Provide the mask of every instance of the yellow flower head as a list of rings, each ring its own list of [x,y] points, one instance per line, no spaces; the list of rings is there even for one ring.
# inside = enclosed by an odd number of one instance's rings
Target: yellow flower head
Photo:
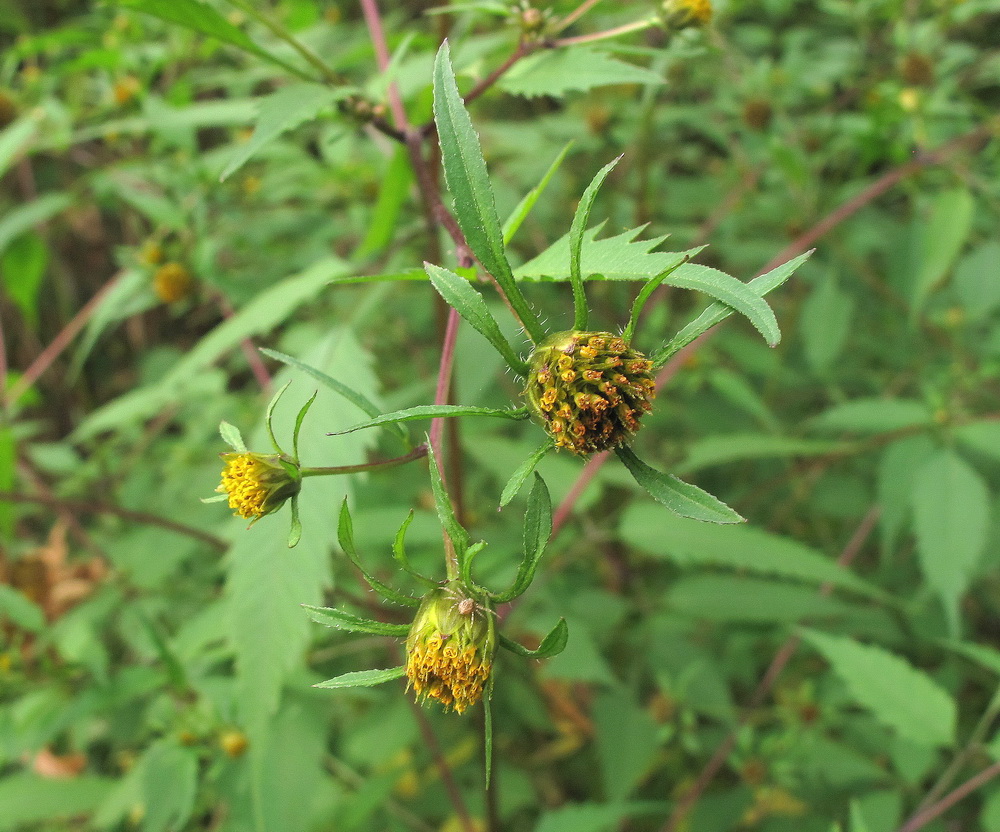
[[[220,486],[215,490],[228,495],[230,508],[234,509],[236,515],[254,521],[279,509],[284,502],[299,492],[301,483],[294,465],[275,454],[269,455],[246,452],[231,452],[220,455],[225,462]]]
[[[436,699],[445,707],[461,713],[480,699],[490,676],[496,644],[494,613],[487,601],[475,599],[461,583],[453,582],[449,586],[431,590],[424,598],[408,634],[406,671],[408,686],[413,688],[418,700]]]
[[[661,15],[666,26],[675,29],[681,29],[701,25],[707,25],[711,20],[713,12],[710,0],[664,0],[661,6]]]
[[[623,338],[608,332],[569,331],[555,334],[537,346],[530,359],[530,372],[525,392],[530,407],[558,448],[565,448],[576,454],[584,455],[613,448],[626,442],[639,427],[639,419],[650,410],[655,391],[651,361],[637,351],[630,348]]]
[[[192,292],[194,288],[194,279],[189,270],[177,262],[168,262],[156,270],[153,279],[153,286],[156,294],[164,303],[173,303],[187,298]]]

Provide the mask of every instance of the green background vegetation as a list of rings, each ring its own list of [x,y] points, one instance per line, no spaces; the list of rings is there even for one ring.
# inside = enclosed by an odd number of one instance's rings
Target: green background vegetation
[[[421,263],[457,267],[451,239],[428,231],[406,150],[358,114],[359,99],[381,106],[394,79],[414,125],[430,120],[432,56],[447,35],[463,93],[508,60],[521,31],[502,3],[456,3],[448,14],[416,0],[381,4],[393,69],[382,75],[359,7],[346,0],[249,0],[327,65],[328,78],[250,14],[224,1],[0,2],[0,307],[6,380],[0,442],[0,830],[303,832],[310,830],[769,830],[877,832],[954,829],[1000,832],[999,736],[1000,460],[1000,4],[994,0],[719,0],[711,27],[668,34],[660,28],[542,51],[519,61],[470,106],[504,218],[572,140],[567,158],[510,245],[516,268],[566,234],[577,200],[596,171],[620,154],[590,217],[606,237],[649,223],[642,235],[675,252],[710,243],[695,259],[745,280],[813,246],[817,252],[770,300],[785,337],[773,350],[737,315],[679,362],[634,443],[643,460],[706,488],[750,520],[723,528],[672,516],[615,464],[602,467],[574,502],[530,589],[503,621],[506,634],[535,645],[561,615],[570,623],[567,650],[544,663],[503,656],[496,668],[493,790],[483,792],[482,717],[415,709],[400,683],[332,693],[310,686],[344,672],[400,664],[399,642],[317,627],[299,606],[327,604],[397,623],[407,618],[369,593],[336,544],[338,505],[349,496],[360,557],[381,577],[406,587],[388,552],[410,508],[409,555],[425,573],[441,572],[441,537],[423,461],[372,475],[310,479],[301,495],[303,542],[287,550],[287,509],[247,529],[223,506],[200,503],[218,485],[221,419],[241,427],[251,449],[268,450],[262,415],[272,386],[293,382],[274,418],[283,442],[315,382],[256,351],[269,346],[322,370],[391,411],[433,401],[444,317]],[[476,561],[482,580],[503,587],[516,570],[526,492],[498,514],[499,490],[542,437],[532,423],[464,418],[446,436],[446,468],[464,525],[491,545]],[[299,450],[306,465],[350,465],[401,453],[385,430],[328,436],[365,416],[324,387],[303,427]],[[455,401],[488,408],[518,405],[519,389],[487,342],[464,325],[455,354]],[[635,346],[651,352],[705,307],[705,297],[673,288],[650,303]],[[623,327],[637,285],[613,280],[587,282],[593,327]],[[653,4],[604,0],[560,36],[588,36],[650,16]],[[525,280],[526,293],[549,327],[569,326],[570,286]],[[558,506],[579,478],[582,461],[559,453],[539,466]],[[182,263],[194,283],[169,303],[156,292],[160,263]],[[976,776],[969,795],[939,820],[918,813]],[[515,344],[522,338],[489,289],[483,295]],[[556,0],[552,21],[579,4]]]

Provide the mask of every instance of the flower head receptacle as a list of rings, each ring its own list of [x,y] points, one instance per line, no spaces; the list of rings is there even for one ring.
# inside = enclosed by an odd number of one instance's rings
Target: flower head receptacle
[[[551,336],[536,347],[529,361],[531,370],[525,391],[529,406],[558,448],[565,448],[576,454],[585,455],[614,448],[626,442],[639,429],[641,417],[650,410],[655,391],[652,362],[641,353],[630,348],[623,338],[608,332],[567,331]]]
[[[433,589],[424,597],[407,637],[406,677],[418,700],[436,699],[445,707],[461,713],[480,700],[490,676],[496,645],[494,612],[489,600],[472,592],[459,581],[452,581],[446,586]]]
[[[277,510],[290,498],[298,494],[301,487],[301,478],[297,466],[292,462],[276,454],[262,454],[247,452],[231,452],[220,455],[225,463],[220,484],[216,491],[229,495],[229,507],[234,509],[236,515],[255,522],[262,517]]]
[[[710,0],[663,0],[660,6],[660,16],[665,26],[671,29],[677,30],[691,27],[707,25],[711,20],[713,11]]]

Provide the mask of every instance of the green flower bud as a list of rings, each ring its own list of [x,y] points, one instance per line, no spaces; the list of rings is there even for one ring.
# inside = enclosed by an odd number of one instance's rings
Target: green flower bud
[[[565,448],[576,454],[585,455],[610,449],[627,442],[638,429],[641,416],[650,410],[655,388],[651,362],[641,353],[630,348],[622,337],[606,332],[567,331],[553,335],[536,347],[529,361],[530,371],[525,393],[530,408],[559,448]]]
[[[660,6],[660,15],[665,26],[672,29],[679,29],[708,24],[711,20],[713,12],[710,0],[663,0]]]
[[[276,454],[262,454],[246,452],[228,452],[220,455],[225,463],[220,486],[215,490],[229,495],[229,507],[235,510],[236,515],[255,522],[262,517],[276,511],[289,499],[300,491],[301,479],[297,466],[288,460]]]
[[[407,640],[406,676],[418,700],[436,699],[445,707],[461,713],[480,699],[491,672],[496,643],[494,612],[488,600],[477,596],[461,583],[453,580],[445,587],[432,589],[424,598],[411,627]]]

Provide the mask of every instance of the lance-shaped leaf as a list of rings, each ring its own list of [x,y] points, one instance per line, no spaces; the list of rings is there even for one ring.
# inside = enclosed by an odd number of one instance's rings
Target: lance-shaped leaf
[[[647,281],[641,289],[633,303],[629,321],[622,335],[626,343],[631,343],[642,310],[652,294],[668,277],[682,265],[688,262],[689,256],[685,255],[684,259]],[[695,253],[700,252],[704,247],[695,248]]]
[[[277,441],[272,424],[274,411],[278,403],[292,382],[286,382],[272,397],[266,409],[265,420],[266,431],[276,454],[282,455],[283,451]]]
[[[462,581],[466,584],[481,592],[489,592],[473,580],[471,572],[474,559],[487,545],[485,541],[479,541],[470,545],[467,550],[463,559],[460,576]]]
[[[323,372],[299,361],[293,357],[277,351],[266,348],[260,348],[261,352],[274,359],[294,368],[299,369],[349,401],[372,418],[381,415],[381,409],[375,404],[371,400]],[[404,429],[397,425],[392,425],[389,429],[400,437],[409,445],[408,438]]]
[[[368,687],[377,685],[403,677],[407,671],[404,666],[386,669],[350,672],[315,685],[312,687],[328,689],[338,689],[354,687]]]
[[[568,627],[564,618],[560,618],[556,625],[543,639],[538,648],[531,650],[502,634],[499,639],[501,645],[510,651],[522,657],[539,659],[548,658],[559,654],[564,650],[568,640]]]
[[[291,520],[287,542],[287,548],[295,548],[301,540],[302,530],[302,526],[299,509],[298,494],[291,496],[290,503]]]
[[[709,306],[693,321],[686,326],[666,345],[651,356],[655,368],[662,367],[670,357],[711,328],[731,315],[734,311],[732,307],[717,302]],[[781,285],[808,259],[813,251],[809,251],[744,284],[761,297]]]
[[[409,560],[405,547],[405,536],[408,528],[415,516],[412,508],[398,530],[393,541],[392,547],[393,557],[404,571],[428,586],[435,586],[439,583],[424,576],[413,567]]]
[[[495,596],[496,603],[505,603],[522,594],[528,587],[532,581],[539,562],[552,531],[552,510],[549,492],[541,476],[535,472],[535,480],[528,499],[524,527],[524,552],[514,581],[508,590]]]
[[[581,268],[582,251],[584,234],[597,193],[607,176],[622,157],[619,156],[600,170],[585,190],[575,213],[570,230],[570,277],[574,299],[574,330],[587,330],[588,312]]]
[[[304,419],[317,397],[319,391],[316,391],[300,409],[296,417],[293,430],[293,459],[297,464],[299,461],[299,454],[298,450],[299,444],[299,437]]]
[[[342,549],[372,588],[386,599],[407,606],[419,606],[421,600],[401,593],[386,585],[365,569],[360,560],[356,551],[353,535],[353,523],[346,497],[341,507],[338,525],[338,540]]]
[[[514,372],[521,376],[526,375],[529,368],[501,332],[499,326],[489,311],[482,297],[467,281],[449,270],[425,262],[424,267],[434,287],[445,301],[451,306],[482,335],[486,338],[505,360]]]
[[[480,261],[498,282],[531,338],[536,343],[544,338],[544,331],[537,317],[515,283],[511,267],[506,257],[503,236],[485,163],[477,136],[458,90],[451,64],[449,46],[445,41],[436,55],[433,73],[434,99],[433,106],[446,181],[454,202],[457,221],[470,247]]]
[[[453,545],[460,570],[464,572],[464,565],[469,544],[469,535],[456,518],[452,504],[446,492],[440,469],[431,444],[428,439],[428,455],[432,489],[436,510],[442,527]]]
[[[493,722],[491,704],[491,700],[494,676],[490,675],[487,691],[483,699],[484,717],[484,751],[485,759],[484,763],[485,771],[485,788],[489,790],[491,783],[491,779],[493,755]]]
[[[553,448],[552,440],[547,440],[526,459],[513,473],[503,489],[499,504],[501,508],[507,505],[520,491],[524,483],[547,452]]]
[[[718,523],[745,523],[745,519],[717,498],[694,485],[685,482],[671,475],[664,474],[645,464],[626,445],[616,449],[617,454],[638,483],[656,500],[678,515],[704,521]]]
[[[453,417],[469,415],[480,416],[486,416],[518,420],[528,417],[528,412],[526,408],[509,409],[480,407],[459,405],[422,405],[382,415],[369,421],[360,423],[342,431],[335,432],[328,435],[341,435],[376,426],[402,422],[443,417]]]
[[[556,172],[563,162],[573,145],[573,141],[569,141],[564,147],[544,175],[537,186],[526,194],[504,222],[502,231],[504,243],[508,244],[528,215]]]
[[[247,448],[241,433],[237,427],[225,421],[221,421],[219,428],[219,432],[223,440],[236,451],[242,453],[247,453]]]
[[[339,609],[320,607],[303,604],[302,606],[313,620],[323,625],[347,631],[390,636],[406,636],[410,629],[408,624],[392,624],[363,618]]]

